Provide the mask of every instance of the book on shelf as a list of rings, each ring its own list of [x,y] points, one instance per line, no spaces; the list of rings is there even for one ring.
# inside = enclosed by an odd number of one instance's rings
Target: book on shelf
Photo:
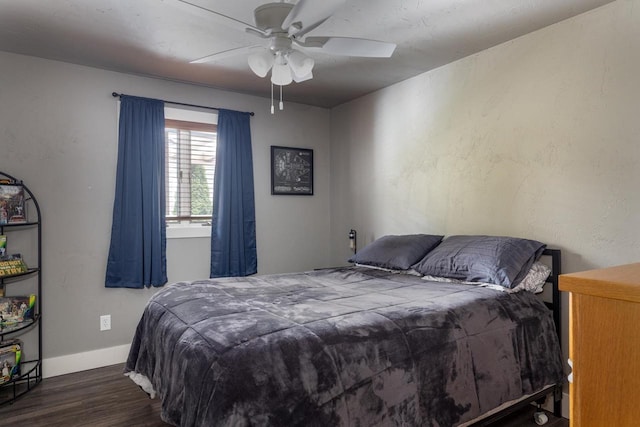
[[[35,317],[35,308],[36,296],[32,294],[28,296],[22,296],[0,297],[0,327],[10,326],[22,323],[32,322]]]
[[[7,236],[2,234],[0,234],[0,259],[6,255],[7,241]]]
[[[22,258],[20,254],[13,254],[11,255],[6,255],[0,258],[0,277],[4,277],[16,275],[28,272],[28,268],[26,264]]]
[[[18,339],[12,339],[10,340],[0,342],[0,384],[3,384],[12,380],[12,379],[20,374],[20,365],[22,353],[22,342]]]
[[[24,188],[21,183],[0,183],[0,224],[7,224],[26,223],[26,218],[25,207]]]

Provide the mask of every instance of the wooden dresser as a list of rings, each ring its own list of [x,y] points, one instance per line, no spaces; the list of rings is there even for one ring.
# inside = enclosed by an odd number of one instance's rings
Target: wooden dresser
[[[571,427],[640,426],[640,263],[631,264],[570,274],[559,275],[559,290],[570,292],[569,356],[573,363],[573,381],[570,385],[570,423]]]

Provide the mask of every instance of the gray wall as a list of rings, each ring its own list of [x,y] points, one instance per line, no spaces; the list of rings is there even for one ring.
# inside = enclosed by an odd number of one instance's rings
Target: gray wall
[[[333,262],[338,262],[349,254],[345,236],[350,227],[358,230],[360,247],[385,234],[429,233],[510,235],[537,239],[562,250],[564,273],[640,261],[640,108],[640,0],[619,0],[608,5],[416,77],[338,107],[332,110],[331,177]],[[567,350],[568,298],[563,295],[563,349]]]
[[[416,232],[508,234],[536,238],[563,250],[565,272],[631,262],[640,259],[640,167],[640,126],[638,102],[640,93],[640,0],[621,0],[376,92],[332,110],[331,180],[333,248],[345,248],[333,257],[336,263],[348,253],[345,243],[346,229],[357,228],[362,245],[384,234]]]
[[[255,112],[252,123],[259,273],[291,271],[327,265],[329,242],[329,135],[330,115],[328,110],[287,103],[284,112],[269,115],[269,100],[165,81],[122,74],[7,53],[0,54],[0,170],[22,179],[38,198],[43,214],[43,301],[44,357],[48,359],[129,344],[146,301],[156,290],[105,289],[104,284],[105,266],[109,243],[117,156],[117,102],[111,95],[112,91],[189,103]],[[314,149],[315,171],[315,195],[311,197],[270,196],[269,149],[270,145],[300,146]],[[208,277],[209,261],[209,238],[170,239],[167,245],[169,282]],[[99,332],[100,314],[112,314],[112,331]]]

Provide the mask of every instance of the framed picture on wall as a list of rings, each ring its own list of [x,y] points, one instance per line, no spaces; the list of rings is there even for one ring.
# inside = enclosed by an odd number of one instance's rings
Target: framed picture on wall
[[[271,195],[313,195],[313,149],[308,149],[291,147],[271,146]]]

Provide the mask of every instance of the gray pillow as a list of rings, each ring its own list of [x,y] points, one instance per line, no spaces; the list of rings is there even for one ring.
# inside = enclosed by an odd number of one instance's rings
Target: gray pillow
[[[416,271],[424,275],[447,277],[473,282],[493,283],[508,288],[514,288],[524,278],[534,262],[539,259],[546,245],[537,241],[512,237],[459,235],[446,238],[442,243],[413,266]]]
[[[415,234],[417,235],[390,235],[384,236],[374,241],[352,256],[348,261],[353,263],[391,269],[402,270],[407,270],[441,242],[443,236],[439,235]]]

